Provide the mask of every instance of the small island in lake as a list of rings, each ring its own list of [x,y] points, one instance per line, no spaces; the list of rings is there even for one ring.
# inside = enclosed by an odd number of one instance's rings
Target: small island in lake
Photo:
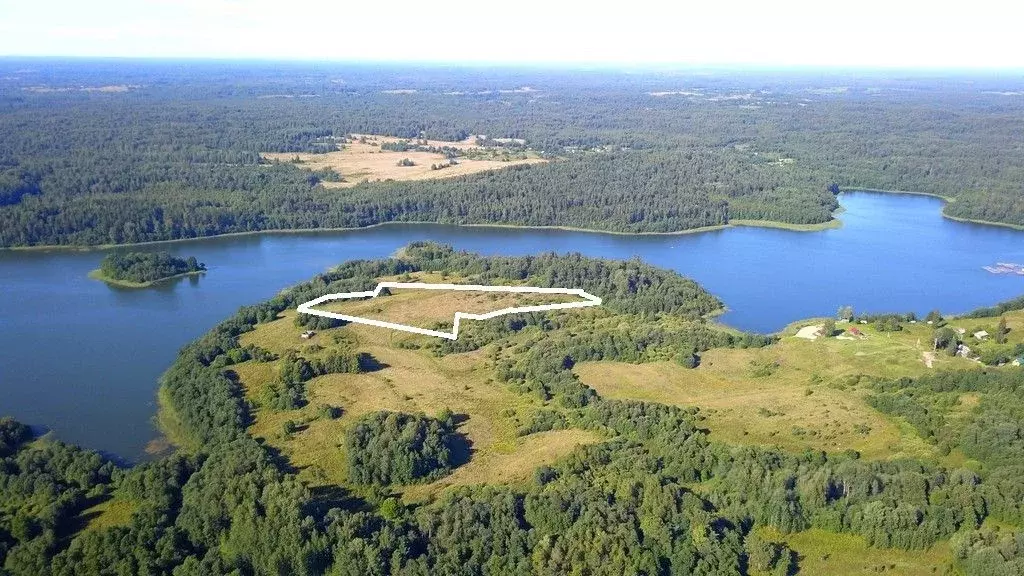
[[[183,276],[203,273],[207,270],[205,264],[198,262],[195,257],[181,258],[173,256],[168,252],[130,252],[126,253],[113,253],[106,256],[102,261],[99,269],[93,270],[88,276],[119,286],[135,288],[147,287],[161,281]]]

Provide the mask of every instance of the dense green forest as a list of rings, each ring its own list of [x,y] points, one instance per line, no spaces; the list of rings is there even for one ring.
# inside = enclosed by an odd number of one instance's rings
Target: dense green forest
[[[168,252],[140,252],[112,253],[104,257],[101,262],[99,271],[102,278],[138,284],[145,284],[184,274],[200,272],[207,270],[205,264],[199,263],[195,257],[181,258],[173,256]]]
[[[465,442],[455,430],[454,416],[449,412],[444,418],[436,419],[421,415],[414,415],[381,411],[364,416],[349,433],[346,440],[349,449],[350,467],[349,477],[354,483],[388,485],[427,481],[443,476],[458,464]]]
[[[161,384],[189,450],[121,470],[94,453],[46,440],[32,441],[25,427],[0,419],[0,571],[14,575],[65,574],[564,574],[794,574],[801,560],[785,543],[767,540],[754,529],[770,525],[784,534],[813,527],[863,536],[872,547],[918,550],[949,538],[959,568],[967,575],[1019,574],[1024,557],[1020,530],[993,531],[986,519],[1018,526],[1024,522],[1020,393],[1021,370],[938,373],[925,379],[874,382],[874,403],[880,410],[900,415],[931,441],[962,452],[979,465],[950,468],[915,460],[863,461],[857,453],[785,452],[771,448],[733,446],[709,439],[699,410],[603,398],[574,377],[572,363],[592,357],[637,362],[699,353],[712,346],[763,346],[772,340],[726,332],[702,320],[722,305],[690,280],[640,262],[595,260],[577,255],[486,258],[431,244],[413,244],[387,260],[348,262],[259,305],[246,307],[182,350]],[[479,281],[527,281],[538,286],[572,284],[605,298],[606,307],[575,315],[528,314],[476,323],[467,328],[473,348],[494,342],[495,376],[521,394],[541,394],[550,410],[525,433],[571,425],[601,433],[605,441],[579,447],[553,465],[540,467],[525,485],[468,486],[446,491],[437,500],[407,507],[382,484],[440,473],[458,464],[455,415],[380,413],[367,416],[345,442],[357,448],[351,461],[353,485],[311,489],[297,480],[286,459],[248,435],[252,412],[231,367],[267,351],[240,345],[238,337],[299,303],[326,293],[370,288],[378,277],[438,269]],[[81,530],[84,510],[111,497],[132,507],[130,518],[118,525]],[[299,356],[288,358],[286,380],[304,380],[317,366]],[[963,393],[978,395],[980,408],[965,419],[953,400]],[[461,351],[439,343],[431,352],[442,357]],[[360,481],[378,486],[376,490],[358,490]]]
[[[127,243],[284,228],[357,227],[392,221],[558,225],[627,232],[673,231],[749,218],[803,224],[826,222],[837,203],[828,190],[855,187],[926,192],[957,199],[945,208],[950,216],[1024,225],[1020,132],[1024,131],[1024,103],[1000,92],[1017,89],[1020,80],[1004,77],[840,75],[739,73],[686,74],[507,69],[501,71],[292,64],[288,65],[114,61],[80,62],[2,60],[0,68],[0,246]],[[473,134],[524,139],[526,147],[560,161],[430,183],[369,183],[339,193],[319,185],[324,175],[261,159],[260,152],[325,152],[351,132],[458,140]]]

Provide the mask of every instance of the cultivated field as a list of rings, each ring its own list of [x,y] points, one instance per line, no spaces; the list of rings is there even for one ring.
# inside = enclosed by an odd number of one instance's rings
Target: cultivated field
[[[341,150],[322,154],[270,153],[262,154],[266,159],[281,162],[294,162],[297,157],[301,167],[311,170],[332,169],[342,175],[344,182],[323,181],[323,186],[330,188],[348,188],[364,182],[393,180],[404,181],[447,178],[505,168],[515,165],[546,162],[532,153],[525,159],[504,158],[499,149],[493,153],[477,147],[474,136],[460,142],[427,140],[427,146],[456,148],[470,153],[478,159],[459,158],[457,164],[434,170],[431,166],[449,164],[444,154],[411,150],[401,152],[381,150],[380,143],[397,142],[404,139],[370,135],[354,135],[356,139],[342,146]],[[413,162],[413,166],[398,166],[404,158]],[[360,136],[365,137],[365,142],[358,140]]]

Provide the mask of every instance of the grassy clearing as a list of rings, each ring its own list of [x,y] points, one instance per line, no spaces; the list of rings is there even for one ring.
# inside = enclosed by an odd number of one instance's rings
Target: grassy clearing
[[[326,188],[348,188],[363,182],[391,180],[403,181],[448,178],[524,164],[541,163],[547,161],[535,156],[517,160],[481,159],[459,158],[458,163],[439,170],[431,170],[431,165],[448,163],[443,154],[410,150],[403,152],[380,150],[380,143],[399,141],[403,139],[371,135],[364,135],[368,140],[364,143],[357,140],[343,146],[342,150],[322,154],[268,153],[262,154],[266,159],[274,161],[291,162],[298,156],[301,167],[311,170],[330,168],[341,174],[345,182],[322,182]],[[459,142],[428,141],[428,146],[459,148],[468,152],[477,149],[475,139]],[[399,161],[408,158],[415,166],[398,166]]]
[[[746,376],[748,362],[757,360],[757,356],[716,350],[706,355],[703,367],[691,371],[669,362],[638,365],[610,362],[583,363],[575,369],[582,380],[605,397],[642,400],[684,406],[700,406],[713,439],[738,444],[773,445],[796,451],[810,448],[833,451],[856,449],[868,458],[890,456],[894,447],[898,454],[917,453],[928,448],[911,437],[905,438],[896,424],[888,421],[858,398],[839,391],[818,387],[807,396],[808,382],[790,378],[753,379]]]
[[[966,343],[974,352],[984,356],[987,351],[1003,350],[1010,354],[1016,345],[1024,342],[1024,310],[1007,312],[1003,315],[1009,332],[1006,336],[1006,343],[1001,345],[996,343],[994,339],[1000,318],[999,317],[954,319],[950,322],[950,326],[955,326],[965,329],[966,333],[963,337]],[[971,335],[979,331],[986,331],[993,336],[981,341],[976,340]]]
[[[120,498],[114,496],[83,511],[80,517],[86,522],[84,530],[88,531],[99,530],[116,526],[124,526],[128,524],[132,515],[137,508],[137,503],[131,500]]]
[[[311,341],[299,338],[303,329],[293,324],[294,311],[287,311],[276,321],[264,324],[242,337],[242,345],[255,344],[279,354],[293,348],[311,356],[328,353],[333,347],[344,346],[371,353],[385,367],[378,371],[361,374],[333,374],[315,378],[306,384],[307,405],[297,410],[276,411],[258,407],[250,433],[279,451],[298,471],[301,478],[314,486],[347,483],[347,461],[344,446],[345,433],[359,416],[378,409],[435,415],[447,407],[463,420],[458,429],[472,444],[471,460],[448,477],[432,484],[400,488],[408,500],[426,499],[453,485],[518,482],[529,478],[536,467],[557,460],[578,445],[600,441],[600,435],[578,430],[561,430],[521,437],[518,431],[544,403],[535,397],[517,394],[491,379],[492,370],[485,350],[436,358],[429,351],[398,347],[411,341],[426,343],[431,338],[356,324],[319,332]],[[412,290],[382,298],[382,313],[394,320],[396,310],[443,310],[446,315],[465,308],[466,300],[448,300],[452,293]],[[240,379],[248,399],[258,405],[263,387],[275,377],[277,365],[250,361],[232,367]],[[323,416],[321,406],[341,407],[342,416],[335,419]],[[297,431],[286,435],[284,425],[289,419],[299,425]],[[494,303],[486,293],[480,303],[493,308]],[[323,348],[310,355],[310,345]],[[399,321],[410,321],[410,317],[398,314]]]
[[[790,534],[783,534],[771,528],[757,528],[758,532],[767,539],[774,541],[785,541],[799,556],[800,573],[818,575],[837,574],[873,574],[878,573],[903,576],[921,576],[939,574],[948,574],[952,561],[948,543],[944,542],[925,550],[914,550],[910,551],[869,547],[862,537],[849,534],[839,534],[817,529],[813,529]]]
[[[403,289],[392,289],[392,295],[363,300],[338,300],[322,304],[318,308],[327,311],[427,328],[441,322],[452,323],[456,311],[481,314],[506,308],[556,303],[583,301],[580,297],[572,295],[552,294],[531,294]]]
[[[890,458],[905,457],[938,458],[934,449],[901,422],[886,418],[865,403],[862,376],[891,378],[928,372],[921,353],[930,349],[932,327],[922,324],[909,326],[902,332],[882,333],[867,325],[858,326],[868,337],[859,340],[819,339],[811,342],[791,335],[807,321],[789,327],[780,343],[764,349],[714,349],[704,354],[699,368],[692,370],[667,362],[638,365],[615,362],[583,362],[574,369],[583,381],[608,398],[628,398],[701,408],[713,437],[732,443],[774,445],[786,449],[859,450],[865,458]],[[974,361],[938,355],[932,369],[975,367]]]
[[[426,500],[448,487],[476,484],[515,484],[530,480],[532,472],[539,466],[551,464],[580,446],[600,442],[605,438],[595,432],[575,429],[542,432],[515,439],[511,444],[504,444],[474,456],[469,463],[457,469],[450,475],[431,484],[406,487],[402,493],[407,501]]]

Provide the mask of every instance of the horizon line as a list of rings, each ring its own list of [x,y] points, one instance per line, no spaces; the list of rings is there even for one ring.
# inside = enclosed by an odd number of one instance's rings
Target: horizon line
[[[926,73],[949,72],[1002,73],[1024,73],[1024,64],[1012,66],[917,64],[886,65],[878,64],[834,64],[731,62],[652,61],[582,60],[462,60],[418,59],[326,58],[211,55],[207,56],[185,55],[82,55],[60,54],[0,54],[0,61],[28,60],[78,62],[98,61],[119,62],[183,62],[241,64],[348,65],[376,65],[479,68],[483,67],[561,69],[574,69],[578,70],[597,69],[625,70],[636,69],[655,71],[684,70],[761,71],[892,72],[913,72]]]

